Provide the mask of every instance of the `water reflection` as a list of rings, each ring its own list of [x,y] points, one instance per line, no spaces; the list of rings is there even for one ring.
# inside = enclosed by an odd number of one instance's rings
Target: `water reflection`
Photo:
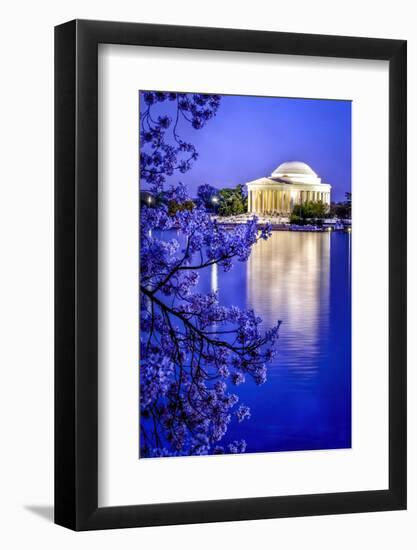
[[[213,264],[211,267],[211,292],[217,292],[218,290],[218,266],[217,264]]]
[[[322,335],[327,332],[329,320],[330,247],[331,243],[330,233],[304,233],[274,232],[268,241],[260,240],[254,248],[247,265],[247,302],[262,318],[266,327],[273,326],[279,318],[281,322],[279,349],[285,350],[286,364],[301,370],[316,370],[319,365],[318,359],[322,351]]]

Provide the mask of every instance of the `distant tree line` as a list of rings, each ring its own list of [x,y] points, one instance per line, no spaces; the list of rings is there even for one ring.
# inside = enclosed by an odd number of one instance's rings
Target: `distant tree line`
[[[314,202],[309,201],[304,203],[300,205],[295,205],[292,213],[290,219],[290,223],[298,225],[305,225],[309,223],[313,220],[319,223],[328,215],[328,205],[320,201]]]
[[[163,193],[152,195],[145,191],[141,193],[141,203],[149,207],[155,207],[162,204],[167,204],[169,215],[174,216],[177,212],[186,210],[191,211],[197,206],[203,207],[208,211],[226,217],[247,213],[248,200],[245,186],[240,184],[234,187],[218,189],[208,184],[198,186],[197,197],[193,200],[189,199],[179,202],[171,198],[167,199]],[[345,193],[345,201],[333,203],[329,206],[321,201],[315,202],[310,201],[299,205],[295,205],[290,218],[290,224],[305,225],[313,221],[320,224],[324,218],[351,219],[351,193]]]
[[[205,183],[198,188],[197,193],[198,203],[210,211],[225,217],[242,214],[247,212],[247,194],[244,185],[240,184],[232,188],[223,188],[219,190]]]
[[[307,202],[300,205],[295,205],[290,218],[290,223],[297,225],[306,225],[312,223],[319,225],[323,224],[323,219],[327,218],[350,219],[351,217],[351,193],[345,193],[345,201],[333,203],[329,206],[321,201],[315,202]]]
[[[330,209],[330,217],[335,217],[341,219],[351,219],[351,193],[346,191],[345,196],[345,201],[338,202],[336,203],[332,203]]]
[[[203,184],[198,187],[196,200],[187,199],[184,203],[176,201],[171,198],[167,199],[164,193],[152,195],[144,190],[141,194],[141,204],[150,207],[156,207],[162,204],[167,204],[169,215],[173,216],[179,211],[188,210],[190,211],[197,206],[203,207],[208,211],[224,217],[242,214],[247,212],[247,196],[245,188],[242,184],[232,188],[226,188],[218,189],[207,184]]]

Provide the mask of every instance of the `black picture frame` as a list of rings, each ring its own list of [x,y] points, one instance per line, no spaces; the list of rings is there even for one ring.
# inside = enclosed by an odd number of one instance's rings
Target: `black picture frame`
[[[406,41],[304,34],[79,20],[75,20],[55,27],[55,523],[74,530],[87,530],[177,524],[394,510],[406,509]],[[98,507],[98,500],[98,238],[98,45],[104,43],[311,56],[382,60],[389,61],[389,401],[389,488],[385,490],[236,499],[111,507]]]

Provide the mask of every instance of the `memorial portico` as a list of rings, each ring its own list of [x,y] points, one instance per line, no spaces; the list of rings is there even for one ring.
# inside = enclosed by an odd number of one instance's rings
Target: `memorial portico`
[[[261,178],[247,183],[248,195],[248,212],[261,214],[272,213],[283,215],[289,215],[293,210],[295,205],[303,204],[307,202],[322,202],[330,207],[331,195],[331,185],[322,182],[315,172],[306,164],[298,161],[284,162],[268,177]]]

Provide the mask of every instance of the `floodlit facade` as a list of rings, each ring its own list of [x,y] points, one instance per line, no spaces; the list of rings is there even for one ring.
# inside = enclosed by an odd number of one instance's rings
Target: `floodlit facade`
[[[247,183],[248,197],[248,213],[287,215],[291,214],[295,205],[307,202],[322,202],[330,206],[331,196],[331,185],[322,182],[320,177],[305,163],[296,161],[282,163],[269,177],[264,177]]]

